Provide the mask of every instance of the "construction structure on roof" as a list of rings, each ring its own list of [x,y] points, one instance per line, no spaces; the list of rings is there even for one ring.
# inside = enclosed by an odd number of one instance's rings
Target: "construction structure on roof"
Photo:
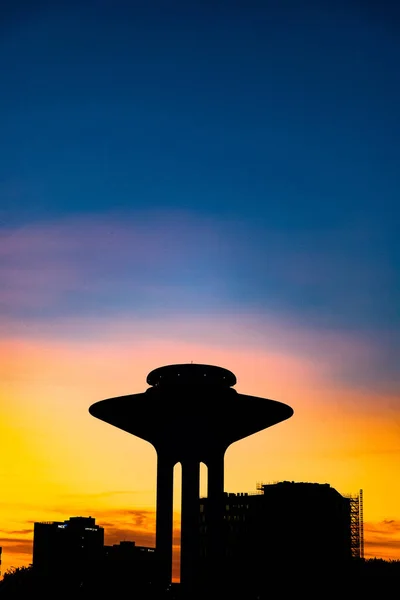
[[[357,496],[347,496],[350,504],[350,520],[351,542],[351,550],[353,558],[357,558],[364,559],[364,542],[363,519],[363,491],[362,488]]]

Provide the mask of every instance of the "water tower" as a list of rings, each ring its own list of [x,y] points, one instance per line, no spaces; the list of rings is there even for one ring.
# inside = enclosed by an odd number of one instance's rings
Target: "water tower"
[[[236,376],[229,370],[216,366],[190,363],[164,366],[151,371],[147,377],[148,389],[142,393],[110,398],[95,403],[88,409],[91,415],[151,443],[157,452],[156,551],[160,566],[160,577],[166,586],[171,582],[172,570],[173,506],[173,473],[175,464],[180,462],[182,467],[181,546],[181,587],[189,591],[198,582],[199,498],[200,474],[200,463],[204,462],[208,469],[209,538],[210,564],[214,564],[217,572],[218,551],[221,547],[220,538],[222,534],[224,479],[224,456],[228,447],[235,442],[287,419],[293,415],[293,408],[281,402],[238,393],[233,387],[236,383]]]

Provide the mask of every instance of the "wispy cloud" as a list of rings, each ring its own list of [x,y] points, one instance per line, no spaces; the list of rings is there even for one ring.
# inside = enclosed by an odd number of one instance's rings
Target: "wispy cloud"
[[[393,318],[389,326],[381,323],[377,330],[370,317],[371,331],[357,323],[358,316],[366,311],[365,304],[375,298],[377,285],[381,293],[377,302],[387,297],[384,279],[393,277],[381,265],[377,258],[365,262],[360,247],[368,249],[364,232],[352,237],[353,230],[343,232],[340,245],[335,244],[337,232],[312,233],[318,238],[318,249],[298,233],[286,240],[284,233],[268,232],[253,225],[205,218],[189,212],[149,212],[96,214],[2,230],[0,249],[0,326],[3,338],[55,335],[90,339],[99,330],[134,336],[157,332],[157,337],[170,335],[204,339],[203,327],[221,341],[223,334],[241,344],[245,332],[253,347],[262,345],[318,360],[320,369],[329,365],[334,377],[351,384],[363,381],[365,386],[384,385],[388,387],[398,385],[398,362],[400,347]],[[306,299],[309,288],[323,295],[318,302],[311,300],[311,310],[305,315]],[[332,316],[344,316],[350,303],[353,322],[341,322]],[[378,245],[380,233],[374,233]]]
[[[218,266],[218,256],[222,257],[223,242],[218,227],[209,220],[200,220],[181,213],[140,214],[90,216],[56,222],[38,224],[1,232],[0,258],[2,259],[0,273],[3,282],[1,300],[3,314],[16,317],[28,314],[42,317],[44,308],[52,314],[85,313],[88,301],[93,310],[120,309],[129,306],[143,308],[150,299],[161,295],[163,303],[175,300],[197,280],[200,286],[218,286],[218,280],[222,283],[222,265]]]
[[[95,493],[85,494],[63,494],[60,498],[73,503],[74,500],[84,500],[88,502],[92,499],[110,498],[114,498],[116,496],[126,496],[124,495],[132,496],[136,496],[144,494],[148,492],[145,490],[136,491],[134,490],[120,490],[116,491],[107,491]],[[147,490],[151,492],[154,490]]]
[[[350,226],[341,229],[301,231],[270,230],[267,224],[210,218],[192,212],[174,211],[126,211],[83,215],[2,230],[0,249],[3,309],[16,316],[25,309],[40,315],[40,305],[60,314],[85,312],[85,299],[98,311],[139,307],[161,307],[155,296],[161,294],[163,303],[179,306],[179,293],[196,304],[196,292],[209,307],[221,306],[225,302],[258,310],[267,309],[296,315],[316,327],[346,328],[354,326],[364,328],[366,317],[371,326],[380,322],[388,335],[393,328],[393,320],[385,320],[391,313],[391,299],[398,296],[396,273],[384,251],[384,233],[377,228]]]
[[[365,557],[372,558],[376,557],[390,559],[400,559],[400,521],[395,519],[386,519],[380,522],[368,522],[364,524],[365,544]]]
[[[365,523],[364,526],[365,531],[372,535],[389,536],[399,533],[400,535],[400,521],[393,519],[385,519],[378,523]]]
[[[8,529],[0,529],[0,534],[6,534],[7,536],[18,535],[31,535],[33,531],[31,527],[30,529],[18,529],[14,530]]]
[[[97,316],[63,318],[53,323],[24,322],[8,320],[3,327],[3,340],[0,344],[2,378],[6,381],[14,376],[40,378],[48,369],[38,368],[41,355],[56,358],[59,354],[60,364],[70,362],[73,370],[77,368],[77,355],[86,352],[85,361],[88,365],[98,356],[107,357],[108,367],[112,368],[114,360],[125,363],[129,356],[139,353],[143,356],[153,348],[154,361],[157,353],[174,354],[174,348],[180,348],[188,354],[186,362],[199,360],[199,353],[211,355],[221,349],[229,353],[229,361],[235,354],[246,360],[250,358],[257,363],[268,358],[269,370],[284,367],[291,373],[291,378],[302,379],[306,376],[321,384],[350,389],[362,389],[369,394],[375,393],[396,395],[400,388],[398,371],[389,365],[383,366],[385,351],[380,345],[360,336],[347,332],[324,331],[308,329],[294,320],[286,320],[280,316],[267,313],[257,314],[235,311],[227,306],[224,314],[216,312],[206,315],[170,314],[167,319],[163,316],[117,315],[102,318]]]
[[[18,538],[0,537],[0,544],[3,548],[4,554],[21,555],[21,554],[26,555],[26,558],[31,560],[32,558],[33,541],[25,541]]]

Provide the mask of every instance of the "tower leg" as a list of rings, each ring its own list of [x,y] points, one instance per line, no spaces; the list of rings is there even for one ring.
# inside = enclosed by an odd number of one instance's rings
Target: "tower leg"
[[[181,585],[185,595],[184,597],[194,597],[190,594],[196,589],[198,575],[197,569],[199,554],[199,518],[200,510],[199,506],[200,484],[200,465],[199,461],[189,459],[182,462],[182,497],[181,520]]]
[[[224,462],[224,452],[219,451],[212,456],[207,462],[208,472],[208,481],[207,520],[208,524],[207,541],[207,555],[206,559],[207,569],[207,580],[213,583],[214,588],[223,578],[224,568]]]
[[[160,584],[164,589],[171,583],[172,577],[172,555],[173,533],[173,485],[174,461],[169,457],[162,453],[158,453],[157,468],[157,488],[156,511],[156,552],[158,568],[158,575]]]

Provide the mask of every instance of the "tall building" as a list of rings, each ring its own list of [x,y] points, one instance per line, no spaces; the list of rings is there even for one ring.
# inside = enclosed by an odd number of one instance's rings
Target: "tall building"
[[[270,577],[285,570],[289,573],[300,572],[308,576],[318,572],[325,572],[344,567],[355,557],[362,557],[362,493],[357,497],[344,497],[328,484],[308,483],[283,481],[278,483],[259,486],[259,494],[225,494],[224,513],[224,531],[221,569],[226,573],[226,579],[235,582],[251,581],[256,583],[266,576]],[[201,547],[200,551],[203,569],[207,574],[209,549],[208,528],[209,511],[208,498],[200,500],[200,527]]]
[[[85,572],[102,557],[104,542],[104,529],[96,524],[93,517],[73,517],[63,522],[40,522],[34,523],[33,557],[33,568],[38,574],[46,576],[58,576],[64,573],[78,577]]]
[[[232,372],[218,366],[197,364],[180,364],[160,367],[148,374],[147,381],[150,387],[145,392],[102,400],[90,406],[89,411],[93,416],[147,441],[153,445],[157,454],[157,486],[156,551],[161,580],[167,585],[171,583],[172,564],[173,512],[173,483],[174,465],[180,462],[182,467],[181,508],[181,585],[190,598],[197,587],[200,579],[198,511],[200,496],[199,492],[200,462],[206,464],[208,471],[208,534],[212,540],[208,551],[216,553],[212,560],[214,567],[213,582],[220,576],[218,551],[221,547],[221,537],[223,528],[224,458],[227,448],[234,442],[286,420],[293,415],[293,408],[281,402],[238,393],[233,387],[236,383],[236,377]]]

